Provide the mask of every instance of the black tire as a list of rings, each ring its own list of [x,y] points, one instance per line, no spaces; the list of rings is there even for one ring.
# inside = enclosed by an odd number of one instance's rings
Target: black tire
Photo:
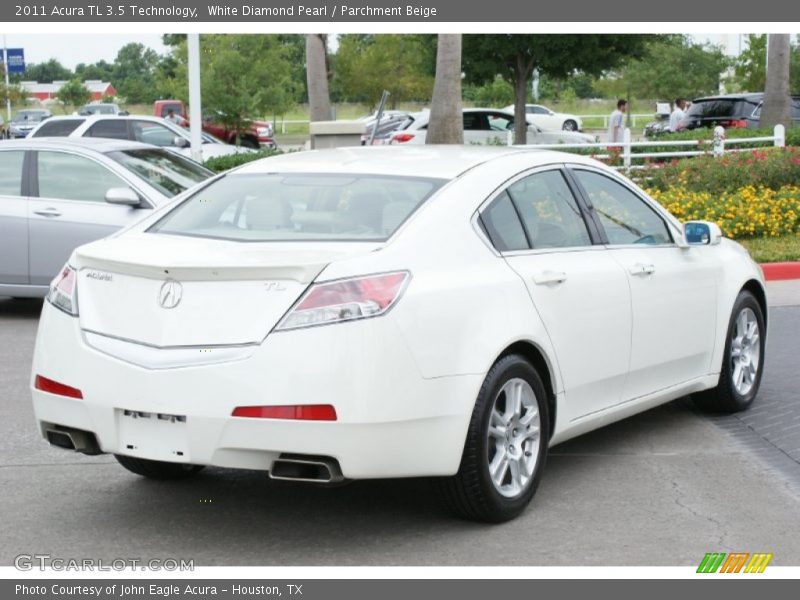
[[[718,413],[733,413],[748,409],[752,404],[758,392],[764,367],[766,330],[762,308],[750,291],[743,290],[739,294],[734,304],[727,332],[722,365],[718,386],[692,395],[692,399],[696,406],[706,411]],[[758,335],[759,359],[751,388],[744,393],[740,393],[734,382],[734,360],[731,349],[737,336],[737,321],[742,313],[750,310],[754,316],[758,326]]]
[[[488,373],[479,393],[469,425],[460,467],[456,475],[437,481],[440,494],[446,506],[458,516],[470,520],[493,523],[505,522],[518,516],[528,505],[536,492],[547,457],[549,438],[549,414],[546,390],[536,369],[524,358],[518,355],[508,355],[498,360]],[[490,453],[494,450],[487,436],[491,415],[505,385],[514,379],[521,379],[529,385],[535,397],[540,423],[538,449],[534,470],[521,492],[514,497],[506,497],[499,492],[489,474]]]
[[[576,121],[571,119],[567,119],[564,123],[562,127],[563,130],[568,131],[576,131],[578,130],[578,126]]]
[[[257,140],[249,137],[245,137],[240,140],[241,146],[246,148],[258,150],[260,146]]]
[[[205,467],[201,465],[194,465],[182,463],[174,463],[144,459],[121,455],[114,455],[116,459],[124,468],[133,473],[150,479],[161,480],[175,480],[184,479],[193,476]]]

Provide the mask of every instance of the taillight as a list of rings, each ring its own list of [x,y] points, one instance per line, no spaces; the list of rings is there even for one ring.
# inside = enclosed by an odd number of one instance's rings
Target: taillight
[[[408,133],[399,133],[392,136],[392,141],[400,143],[404,143],[409,141],[414,138],[414,134]]]
[[[83,398],[82,393],[79,389],[72,387],[39,375],[36,375],[34,383],[34,387],[39,390],[53,394],[63,396],[79,399]]]
[[[285,405],[281,406],[243,406],[237,407],[232,411],[232,416],[237,417],[255,418],[278,419],[325,421],[333,421],[337,420],[336,412],[334,407],[330,405]]]
[[[77,275],[76,270],[67,264],[53,280],[50,285],[47,299],[52,305],[73,316],[78,316],[76,280]]]
[[[379,316],[386,313],[398,300],[410,278],[410,272],[402,271],[376,275],[365,276],[323,283],[313,284],[280,322],[276,327],[277,331],[355,320]]]

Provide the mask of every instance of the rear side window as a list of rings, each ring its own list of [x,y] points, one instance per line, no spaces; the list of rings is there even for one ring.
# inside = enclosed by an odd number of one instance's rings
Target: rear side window
[[[84,135],[86,137],[94,137],[118,139],[125,140],[129,139],[127,121],[123,119],[102,119],[93,124]]]
[[[393,234],[402,224],[445,181],[437,179],[375,175],[345,174],[265,173],[226,176],[210,184],[179,205],[148,230],[152,232],[239,241],[383,241]]]
[[[508,193],[503,191],[480,216],[480,222],[494,247],[501,252],[520,250],[527,250],[530,246],[518,214]]]
[[[0,195],[19,196],[22,194],[21,186],[22,180],[22,173],[24,157],[24,151],[4,151],[0,153]]]
[[[85,121],[82,119],[66,119],[62,120],[53,120],[47,121],[34,133],[32,137],[64,137],[68,136],[79,126]]]

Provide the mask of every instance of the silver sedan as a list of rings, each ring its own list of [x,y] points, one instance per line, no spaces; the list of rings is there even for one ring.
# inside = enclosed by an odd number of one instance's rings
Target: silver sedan
[[[52,279],[76,247],[106,236],[140,219],[178,194],[211,177],[213,172],[187,158],[157,147],[133,142],[102,139],[61,139],[0,141],[0,287],[0,296],[31,297],[44,296]]]

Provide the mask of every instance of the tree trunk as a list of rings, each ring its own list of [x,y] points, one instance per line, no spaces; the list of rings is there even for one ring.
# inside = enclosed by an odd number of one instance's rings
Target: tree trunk
[[[771,128],[778,124],[782,124],[788,128],[790,124],[790,97],[789,90],[790,68],[790,34],[768,34],[767,63],[765,94],[759,126]]]
[[[462,98],[461,83],[461,56],[462,38],[461,34],[438,34],[436,72],[431,107],[431,111],[426,139],[426,144],[464,144],[463,134]]]
[[[515,79],[513,82],[515,102],[514,115],[514,144],[527,144],[528,126],[526,116],[526,102],[528,75],[532,73],[532,68],[523,55],[518,54],[515,69]]]
[[[320,34],[306,34],[306,54],[307,82],[310,112],[310,121],[326,121],[332,119],[332,114],[328,86],[327,54],[326,47],[326,35]]]

